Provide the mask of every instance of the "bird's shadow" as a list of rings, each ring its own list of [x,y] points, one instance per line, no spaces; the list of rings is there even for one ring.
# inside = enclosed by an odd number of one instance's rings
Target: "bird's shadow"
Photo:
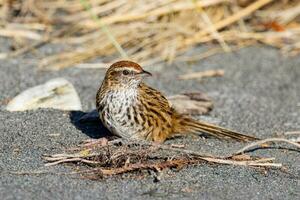
[[[102,123],[98,116],[98,113],[94,110],[90,112],[75,111],[71,111],[69,116],[70,118],[71,123],[79,130],[83,133],[90,137],[90,138],[97,139],[104,137],[111,137],[112,135],[109,131]]]

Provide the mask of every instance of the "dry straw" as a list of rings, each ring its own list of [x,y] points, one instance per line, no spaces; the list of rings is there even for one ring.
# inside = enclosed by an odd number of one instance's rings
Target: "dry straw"
[[[296,0],[203,0],[113,0],[45,0],[41,1],[27,0],[0,0],[1,21],[0,26],[0,36],[12,38],[20,49],[12,52],[0,54],[1,58],[16,56],[48,43],[59,43],[66,47],[62,50],[46,56],[41,60],[40,67],[44,69],[59,69],[81,63],[94,58],[100,58],[105,61],[110,62],[122,58],[128,58],[146,65],[166,61],[170,63],[177,59],[187,61],[198,60],[222,51],[227,52],[259,42],[280,48],[283,52],[294,55],[298,53],[300,48],[300,28],[299,24],[300,2]],[[197,45],[216,41],[221,46],[199,54],[184,55],[187,50]]]

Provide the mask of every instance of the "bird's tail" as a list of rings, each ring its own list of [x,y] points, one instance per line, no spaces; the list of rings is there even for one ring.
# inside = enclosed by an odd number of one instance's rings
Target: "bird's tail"
[[[205,133],[216,137],[221,139],[228,138],[234,139],[238,141],[252,141],[260,139],[253,136],[250,136],[234,131],[205,122],[195,120],[187,116],[181,116],[179,115],[175,120],[174,133],[181,134],[189,132],[190,133],[197,133],[195,134],[201,133]]]

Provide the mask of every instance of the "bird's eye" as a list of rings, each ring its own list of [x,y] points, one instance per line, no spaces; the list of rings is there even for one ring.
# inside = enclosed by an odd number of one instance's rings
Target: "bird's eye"
[[[129,75],[130,72],[127,70],[123,70],[123,75]]]

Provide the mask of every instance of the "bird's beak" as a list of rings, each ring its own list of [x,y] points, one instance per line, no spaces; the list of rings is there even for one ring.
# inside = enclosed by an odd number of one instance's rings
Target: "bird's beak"
[[[140,74],[144,76],[152,76],[152,74],[150,72],[143,70]]]

